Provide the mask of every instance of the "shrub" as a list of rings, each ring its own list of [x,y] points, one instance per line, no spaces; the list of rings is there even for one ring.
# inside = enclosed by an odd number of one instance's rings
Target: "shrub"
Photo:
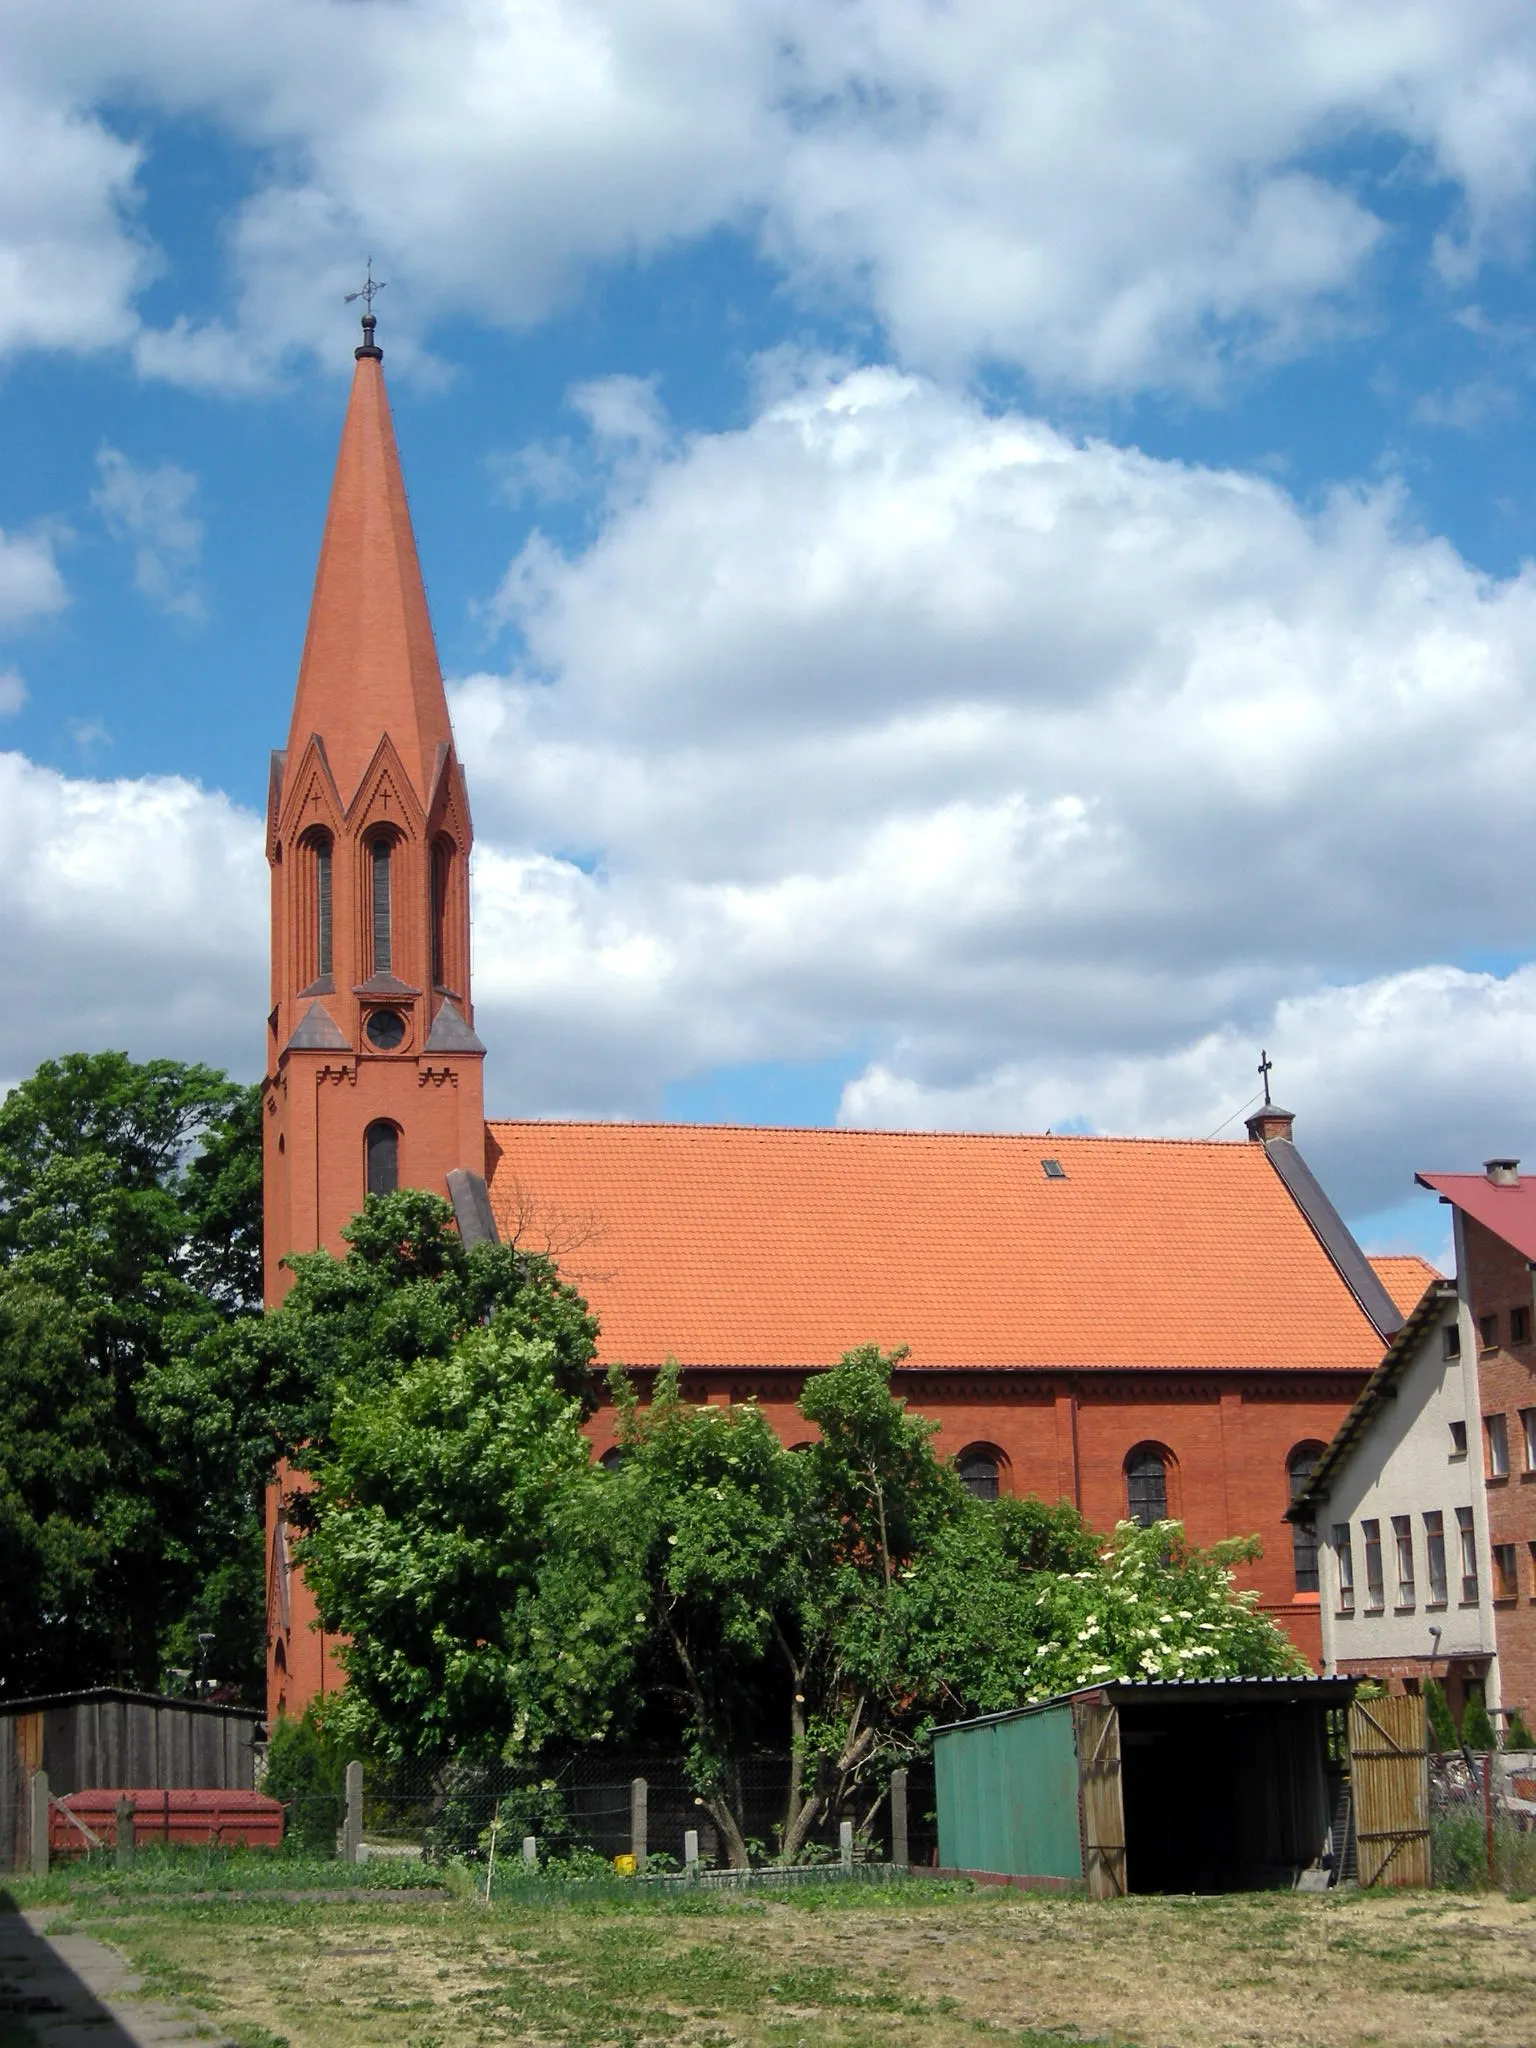
[[[1504,1747],[1512,1751],[1527,1751],[1536,1749],[1536,1741],[1518,1706],[1509,1714],[1505,1730]]]
[[[1443,1687],[1438,1680],[1430,1678],[1424,1688],[1428,1717],[1430,1747],[1441,1753],[1454,1751],[1458,1746],[1458,1737],[1456,1728]]]
[[[1464,1708],[1461,1725],[1461,1740],[1465,1747],[1474,1752],[1489,1752],[1497,1749],[1498,1741],[1481,1693],[1473,1693],[1469,1697]]]
[[[282,1714],[273,1726],[263,1790],[286,1806],[285,1839],[291,1845],[311,1853],[334,1855],[345,1809],[345,1762],[325,1736],[310,1706],[300,1721]]]

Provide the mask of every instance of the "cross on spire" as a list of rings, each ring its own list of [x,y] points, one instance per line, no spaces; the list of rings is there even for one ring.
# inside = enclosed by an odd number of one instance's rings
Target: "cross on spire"
[[[1266,1107],[1270,1107],[1272,1103],[1270,1084],[1270,1075],[1273,1063],[1269,1059],[1267,1050],[1261,1049],[1261,1060],[1257,1070],[1261,1078],[1264,1092],[1264,1103]]]
[[[345,295],[344,303],[351,304],[360,299],[365,302],[365,311],[361,321],[364,337],[363,345],[354,352],[359,360],[366,358],[382,361],[382,352],[375,343],[376,317],[373,312],[373,300],[386,286],[388,281],[372,279],[372,255],[367,258],[365,284],[355,292]]]

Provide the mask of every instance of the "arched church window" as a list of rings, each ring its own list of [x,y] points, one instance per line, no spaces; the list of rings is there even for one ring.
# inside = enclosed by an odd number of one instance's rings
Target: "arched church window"
[[[624,1459],[624,1451],[622,1446],[615,1445],[606,1450],[597,1461],[599,1466],[609,1473],[619,1471]]]
[[[333,848],[329,835],[317,835],[313,845],[315,896],[315,946],[316,978],[326,978],[332,975],[332,894]]]
[[[392,844],[387,838],[378,838],[370,845],[372,974],[378,976],[392,973],[392,891],[391,880]]]
[[[370,1195],[391,1193],[397,1190],[399,1183],[399,1130],[393,1123],[379,1119],[368,1126],[364,1135],[366,1170],[366,1192]]]
[[[975,1498],[988,1501],[997,1500],[1000,1490],[1000,1463],[998,1455],[989,1445],[973,1445],[961,1451],[956,1462],[957,1474],[965,1490]]]
[[[1314,1526],[1297,1522],[1292,1524],[1294,1585],[1297,1592],[1317,1592],[1320,1587],[1316,1531]],[[1291,1503],[1296,1501],[1315,1472],[1324,1448],[1320,1442],[1306,1441],[1294,1447],[1287,1460],[1288,1496]]]
[[[430,872],[431,975],[434,987],[440,989],[448,987],[448,929],[449,899],[454,849],[450,841],[440,837],[432,846]]]
[[[1159,1445],[1138,1445],[1128,1456],[1124,1465],[1129,1519],[1144,1528],[1168,1518],[1168,1455]]]

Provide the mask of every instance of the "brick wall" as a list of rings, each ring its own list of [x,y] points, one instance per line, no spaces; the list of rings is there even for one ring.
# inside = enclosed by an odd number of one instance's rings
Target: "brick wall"
[[[1513,1598],[1495,1599],[1494,1614],[1502,1703],[1506,1712],[1519,1705],[1529,1722],[1536,1713],[1536,1476],[1527,1457],[1522,1411],[1536,1411],[1536,1349],[1529,1332],[1535,1322],[1531,1272],[1526,1258],[1473,1219],[1462,1217],[1463,1286],[1475,1329],[1484,1317],[1494,1318],[1493,1344],[1478,1344],[1478,1377],[1482,1415],[1503,1417],[1508,1453],[1507,1477],[1488,1475],[1486,1429],[1483,1450],[1490,1546],[1513,1546],[1515,1582]],[[1525,1311],[1525,1337],[1512,1327],[1512,1312]],[[1497,1580],[1489,1580],[1497,1596]]]

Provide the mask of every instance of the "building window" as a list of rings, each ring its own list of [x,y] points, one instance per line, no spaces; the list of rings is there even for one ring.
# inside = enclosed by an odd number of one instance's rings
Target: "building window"
[[[1463,1604],[1477,1604],[1479,1597],[1478,1571],[1473,1514],[1471,1507],[1459,1507],[1456,1511],[1459,1537],[1461,1572],[1461,1600]]]
[[[1429,1599],[1430,1606],[1445,1606],[1448,1596],[1444,1529],[1442,1512],[1430,1511],[1424,1514],[1424,1521]]]
[[[387,1194],[397,1190],[399,1183],[399,1131],[393,1123],[381,1120],[369,1124],[364,1135],[366,1166],[366,1190],[369,1195]]]
[[[1501,1413],[1485,1416],[1484,1421],[1487,1478],[1502,1479],[1507,1477],[1509,1469],[1507,1424],[1505,1415]]]
[[[1498,1320],[1496,1314],[1481,1315],[1478,1320],[1480,1346],[1484,1351],[1496,1348],[1498,1339]]]
[[[997,1455],[987,1446],[971,1446],[959,1453],[956,1466],[957,1474],[965,1490],[974,1498],[994,1502],[999,1496],[1000,1465]]]
[[[1449,1427],[1451,1440],[1451,1450],[1450,1455],[1452,1459],[1464,1459],[1467,1455],[1467,1426],[1464,1420],[1450,1421]]]
[[[450,888],[454,850],[451,843],[443,838],[433,843],[431,854],[430,881],[431,970],[434,989],[445,989],[448,983],[448,921]]]
[[[1316,1530],[1314,1524],[1298,1522],[1292,1523],[1294,1585],[1297,1592],[1317,1592],[1319,1588]],[[1319,1442],[1308,1442],[1295,1446],[1287,1460],[1289,1500],[1294,1505],[1315,1472],[1324,1448]]]
[[[371,972],[375,976],[392,974],[392,930],[391,843],[384,838],[372,842],[370,849],[371,877]]]
[[[614,1445],[604,1452],[597,1461],[598,1465],[607,1472],[616,1472],[623,1463],[625,1454],[622,1446]]]
[[[1383,1560],[1380,1525],[1379,1520],[1363,1520],[1361,1525],[1365,1557],[1366,1581],[1366,1606],[1368,1612],[1381,1612],[1384,1607],[1384,1589]]]
[[[1460,1330],[1459,1322],[1453,1321],[1442,1326],[1442,1345],[1443,1357],[1448,1360],[1459,1359],[1461,1352]]]
[[[1416,1598],[1414,1554],[1411,1517],[1395,1515],[1392,1519],[1397,1577],[1397,1604],[1399,1608],[1413,1607]]]
[[[1510,1340],[1512,1345],[1524,1345],[1530,1342],[1530,1311],[1528,1307],[1521,1306],[1510,1310]]]
[[[1517,1555],[1515,1545],[1511,1543],[1493,1545],[1492,1554],[1494,1586],[1492,1595],[1496,1601],[1514,1601],[1518,1596]]]
[[[314,843],[315,917],[315,946],[316,978],[329,978],[333,971],[332,948],[332,879],[333,851],[331,839],[326,835],[317,838]]]
[[[1525,1469],[1527,1473],[1536,1473],[1536,1409],[1520,1410],[1520,1417]]]
[[[1336,1558],[1338,1577],[1338,1607],[1341,1615],[1353,1615],[1355,1602],[1353,1558],[1350,1527],[1348,1523],[1333,1525],[1332,1542]]]
[[[1133,1450],[1125,1460],[1125,1473],[1129,1519],[1143,1527],[1149,1527],[1168,1518],[1167,1457],[1158,1446],[1144,1445]]]

